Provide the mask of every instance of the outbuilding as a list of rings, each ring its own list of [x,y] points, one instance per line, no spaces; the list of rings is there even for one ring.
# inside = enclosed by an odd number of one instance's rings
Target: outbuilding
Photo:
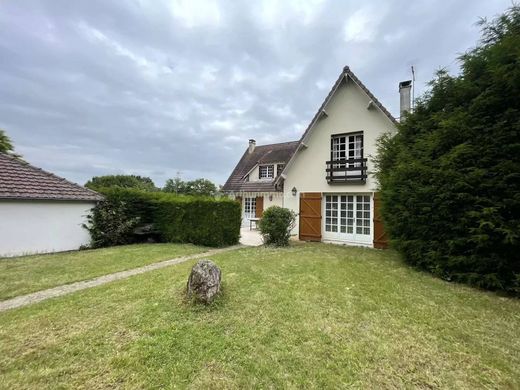
[[[89,243],[90,238],[87,230],[82,226],[89,212],[103,197],[98,193],[38,168],[33,166],[18,158],[0,152],[0,257],[73,250]]]

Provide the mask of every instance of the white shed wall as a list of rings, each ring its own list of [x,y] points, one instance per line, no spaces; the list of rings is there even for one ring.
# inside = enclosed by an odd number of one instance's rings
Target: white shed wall
[[[59,201],[0,201],[0,256],[12,256],[28,254],[74,250],[91,241],[88,231],[82,227],[88,213],[95,204],[91,202]]]

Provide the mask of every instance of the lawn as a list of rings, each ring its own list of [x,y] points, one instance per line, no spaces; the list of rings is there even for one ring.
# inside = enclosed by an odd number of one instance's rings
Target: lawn
[[[212,306],[190,305],[183,298],[186,279],[193,261],[151,272],[27,307],[0,313],[0,386],[7,389],[28,388],[322,388],[520,388],[520,301],[441,281],[403,265],[395,252],[317,244],[301,244],[285,249],[247,248],[211,256],[223,270],[224,291]]]
[[[0,300],[72,282],[89,279],[111,273],[142,266],[148,264],[181,256],[202,252],[209,249],[187,244],[139,244],[92,250],[65,252],[53,254],[47,254],[10,258],[0,258]]]

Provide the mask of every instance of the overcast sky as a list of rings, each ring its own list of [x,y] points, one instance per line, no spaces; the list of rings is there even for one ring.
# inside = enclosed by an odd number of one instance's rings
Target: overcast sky
[[[416,92],[420,93],[437,68],[446,67],[453,72],[458,72],[457,56],[475,44],[479,37],[478,18],[495,16],[511,5],[510,0],[396,1],[215,1],[101,0],[1,0],[0,5],[0,128],[5,129],[14,142],[16,149],[29,162],[81,184],[94,175],[125,173],[149,176],[159,185],[179,172],[184,179],[205,177],[222,185],[245,149],[248,138],[255,138],[258,144],[295,140],[299,138],[344,66],[348,66],[396,117],[398,113],[398,81],[409,79],[411,64],[417,68]]]

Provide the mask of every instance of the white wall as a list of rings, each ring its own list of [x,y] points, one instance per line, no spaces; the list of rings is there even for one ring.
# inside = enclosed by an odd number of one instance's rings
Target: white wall
[[[371,174],[374,170],[373,157],[376,153],[376,139],[383,133],[396,131],[395,125],[375,106],[367,109],[370,98],[350,79],[348,83],[342,82],[335,94],[325,109],[328,115],[323,117],[316,123],[305,143],[309,146],[298,151],[292,163],[288,166],[284,189],[285,195],[284,206],[299,213],[299,198],[301,192],[339,193],[371,193],[377,190],[377,184]],[[326,161],[330,160],[331,135],[358,131],[363,131],[364,139],[364,157],[368,158],[367,165],[367,171],[368,177],[365,184],[328,184],[326,177]],[[295,198],[290,193],[293,187],[297,188],[298,194]],[[296,226],[292,234],[297,234],[300,227]]]
[[[0,256],[10,256],[37,253],[52,252],[78,249],[81,245],[90,243],[90,237],[87,230],[80,225],[85,222],[85,216],[95,204],[90,202],[60,201],[0,201]]]

